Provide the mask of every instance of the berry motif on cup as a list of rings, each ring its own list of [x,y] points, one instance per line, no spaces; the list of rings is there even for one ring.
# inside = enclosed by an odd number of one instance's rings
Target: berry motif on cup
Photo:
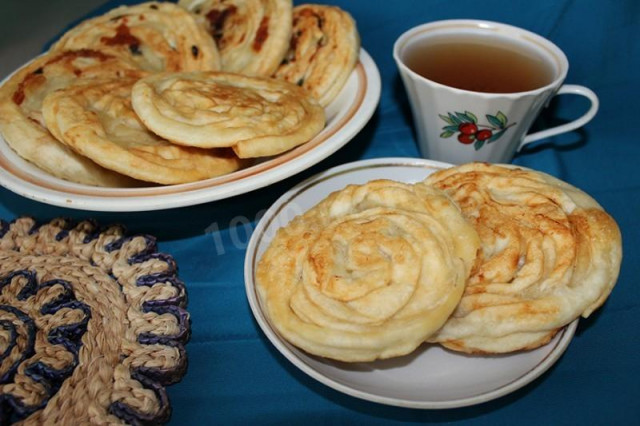
[[[485,116],[489,124],[479,124],[476,115],[468,111],[463,112],[446,113],[448,115],[439,114],[439,117],[448,124],[442,128],[443,132],[440,135],[441,138],[448,138],[457,134],[458,141],[463,144],[473,144],[476,151],[481,149],[485,143],[491,143],[499,139],[505,132],[509,128],[518,123],[508,123],[508,118],[500,110],[494,115],[486,114]]]

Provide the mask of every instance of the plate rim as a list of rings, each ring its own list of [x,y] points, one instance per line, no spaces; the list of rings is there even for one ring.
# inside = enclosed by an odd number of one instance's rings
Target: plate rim
[[[406,166],[442,169],[452,167],[452,164],[425,159],[408,157],[386,157],[350,162],[325,170],[295,185],[279,197],[269,208],[261,218],[253,232],[246,249],[244,267],[245,292],[253,315],[261,330],[273,346],[291,363],[310,377],[331,388],[347,395],[372,402],[398,407],[420,409],[445,409],[465,407],[484,403],[501,397],[511,393],[534,381],[554,365],[565,352],[575,333],[579,319],[573,321],[559,331],[560,337],[555,342],[554,346],[544,358],[526,372],[508,383],[497,388],[467,397],[441,401],[441,400],[420,401],[384,396],[354,388],[324,375],[316,370],[292,351],[293,347],[278,335],[269,323],[260,306],[254,279],[258,244],[265,230],[277,216],[281,207],[313,185],[343,174],[365,168],[391,166]]]
[[[43,179],[50,178],[65,186],[82,189],[85,194],[78,194],[47,188],[17,176],[0,163],[0,186],[26,198],[51,205],[89,211],[112,212],[130,212],[149,211],[191,206],[233,197],[259,189],[292,176],[318,163],[333,154],[353,139],[366,125],[371,119],[378,107],[381,93],[381,79],[379,70],[374,60],[366,50],[361,47],[358,65],[362,70],[363,78],[356,81],[362,85],[362,99],[359,105],[347,105],[347,114],[350,108],[355,108],[353,116],[322,141],[308,150],[268,169],[254,171],[258,164],[238,172],[246,170],[247,175],[231,181],[217,184],[216,180],[224,179],[232,174],[191,183],[161,186],[165,188],[199,185],[194,189],[180,190],[166,194],[124,195],[139,190],[135,188],[103,188],[69,182],[54,177],[39,169],[35,172]],[[1,148],[14,157],[21,159],[4,140],[0,138]],[[115,196],[95,195],[88,195],[93,190],[106,192],[113,191]],[[21,168],[2,153],[0,159],[11,166]],[[20,69],[20,67],[4,79],[3,82]],[[116,195],[120,192],[125,194]]]

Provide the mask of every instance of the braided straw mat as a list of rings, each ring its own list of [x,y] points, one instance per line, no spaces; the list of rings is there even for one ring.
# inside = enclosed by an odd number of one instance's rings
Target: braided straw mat
[[[190,335],[189,315],[185,309],[187,297],[184,284],[176,277],[176,265],[172,257],[157,251],[154,237],[145,235],[126,236],[123,227],[113,226],[102,228],[90,220],[75,224],[60,218],[44,225],[27,218],[20,218],[11,223],[0,220],[0,424],[19,422],[26,424],[154,424],[169,421],[170,405],[164,386],[177,382],[185,373],[187,360],[184,346]]]

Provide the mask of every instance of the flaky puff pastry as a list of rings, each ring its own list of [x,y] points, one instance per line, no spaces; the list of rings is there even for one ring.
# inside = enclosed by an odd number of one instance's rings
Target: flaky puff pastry
[[[70,87],[48,94],[43,103],[43,114],[47,127],[56,138],[76,152],[91,159],[106,168],[143,181],[165,184],[176,184],[200,180],[232,172],[241,167],[241,162],[230,150],[214,149],[207,150],[174,145],[149,131],[140,121],[131,107],[130,95],[133,84],[146,73],[140,71],[138,77],[121,78],[116,80],[93,80],[84,84]]]
[[[78,154],[54,138],[46,127],[42,113],[42,102],[49,93],[89,79],[104,78],[120,78],[139,73],[133,65],[117,57],[93,50],[84,49],[73,51],[50,52],[39,57],[23,67],[10,77],[0,89],[0,131],[9,146],[13,148],[18,155],[52,175],[69,181],[88,185],[121,187],[135,185],[135,181],[127,177],[103,168],[87,158]]]
[[[289,83],[269,78],[253,77],[223,72],[194,72],[190,73],[162,73],[151,75],[137,82],[132,93],[133,108],[147,127],[159,135],[181,145],[206,148],[215,147],[231,147],[240,158],[248,158],[275,155],[308,141],[324,128],[325,117],[323,108],[301,88]]]
[[[304,4],[295,7],[293,11],[293,26],[289,49],[282,63],[273,76],[299,85],[307,90],[325,107],[336,97],[348,79],[358,60],[360,47],[360,39],[355,22],[349,13],[337,7],[313,4]]]
[[[376,180],[363,185],[351,185],[334,193],[278,231],[259,263],[257,270],[257,291],[265,314],[276,331],[291,343],[312,354],[348,362],[367,361],[404,355],[414,350],[444,323],[457,304],[479,248],[479,238],[451,200],[441,191],[423,186],[417,187],[387,180]]]
[[[221,56],[222,70],[256,76],[270,76],[279,65],[288,48],[292,24],[292,0],[180,0],[178,4],[198,16],[215,41]]]
[[[452,316],[438,333],[428,339],[454,350],[472,353],[501,353],[534,348],[548,342],[558,330],[580,316],[587,317],[605,301],[617,280],[622,256],[621,237],[617,224],[593,198],[573,186],[541,172],[508,166],[472,163],[436,172],[424,182],[446,191],[460,206],[466,217],[473,223],[482,241],[482,252],[479,266],[469,279],[463,298]]]
[[[86,20],[68,31],[53,45],[52,49],[58,51],[89,48],[119,56],[135,64],[141,69],[153,72],[164,71],[220,70],[220,57],[215,43],[193,16],[182,8],[172,3],[148,2],[132,6],[122,6],[111,10],[103,15]]]

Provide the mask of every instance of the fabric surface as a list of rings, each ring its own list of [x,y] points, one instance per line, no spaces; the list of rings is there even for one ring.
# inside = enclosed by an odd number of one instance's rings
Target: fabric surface
[[[102,223],[123,223],[134,233],[150,233],[158,237],[160,251],[173,254],[180,268],[180,278],[187,284],[193,336],[187,347],[190,363],[184,380],[168,389],[174,413],[170,424],[389,424],[428,422],[481,425],[486,424],[625,424],[640,420],[640,342],[637,331],[640,314],[640,295],[634,284],[640,274],[640,229],[635,222],[640,212],[640,145],[637,134],[637,100],[640,93],[640,36],[640,2],[633,0],[487,1],[401,0],[392,2],[377,0],[336,0],[323,3],[337,5],[350,12],[357,23],[364,49],[370,53],[381,72],[382,90],[379,108],[362,132],[335,154],[310,169],[264,189],[233,198],[192,207],[145,213],[97,213],[58,208],[28,200],[0,188],[0,217],[9,220],[25,214],[43,221],[60,216],[79,218],[95,217]],[[571,65],[566,82],[587,85],[599,95],[601,106],[596,118],[582,129],[534,143],[515,158],[514,163],[549,173],[589,193],[617,220],[622,231],[624,255],[619,280],[606,304],[587,320],[581,320],[575,337],[556,365],[532,383],[505,397],[476,406],[447,410],[418,410],[390,407],[352,398],[315,381],[293,366],[269,343],[252,317],[245,295],[243,273],[245,249],[257,219],[282,193],[309,176],[336,165],[367,158],[418,156],[408,103],[392,57],[392,43],[405,30],[420,23],[449,18],[475,18],[499,21],[526,28],[550,39],[565,51]],[[580,97],[558,97],[535,125],[541,127],[578,116],[588,107]],[[98,11],[103,12],[123,2],[111,1]]]

